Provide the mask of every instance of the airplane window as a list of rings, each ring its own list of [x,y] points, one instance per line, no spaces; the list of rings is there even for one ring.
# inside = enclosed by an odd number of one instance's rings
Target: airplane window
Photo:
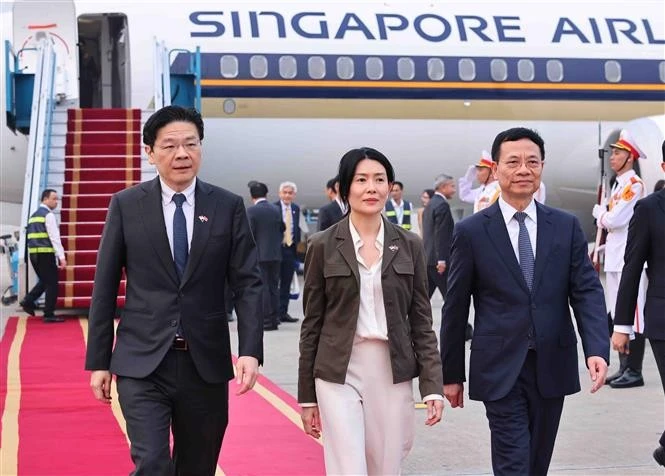
[[[665,83],[665,61],[661,61],[659,65],[659,74],[661,82]]]
[[[221,73],[224,78],[236,78],[238,75],[238,60],[236,56],[230,55],[223,55],[220,61]]]
[[[502,59],[493,59],[490,64],[490,68],[492,79],[495,81],[506,81],[508,74],[508,70],[506,61]]]
[[[401,80],[412,80],[415,75],[415,66],[414,61],[410,58],[399,58],[397,64],[398,75]]]
[[[383,75],[383,64],[381,58],[375,57],[368,57],[365,62],[365,66],[367,78],[371,80],[378,80],[382,79]]]
[[[476,74],[475,68],[475,64],[473,60],[465,58],[466,59],[460,59],[458,63],[459,75],[460,79],[467,81],[474,81]]]
[[[563,65],[561,61],[557,60],[548,60],[546,64],[546,71],[548,80],[552,82],[561,82],[563,79]]]
[[[258,79],[262,79],[266,77],[268,73],[268,63],[266,57],[262,55],[255,55],[250,58],[250,73],[252,77]]]
[[[534,63],[530,60],[526,59],[522,59],[518,61],[518,76],[521,81],[529,82],[534,80],[535,76],[535,72]]]
[[[285,79],[292,79],[296,76],[297,72],[297,64],[296,59],[292,56],[282,56],[279,60],[279,72],[281,77]]]
[[[445,75],[445,68],[444,63],[441,59],[437,58],[430,58],[427,63],[427,67],[428,75],[429,79],[435,81],[439,81],[443,79]]]
[[[621,81],[621,64],[617,61],[611,60],[605,62],[604,71],[605,69],[605,77],[608,82],[616,83]]]
[[[349,80],[353,78],[354,74],[354,66],[353,59],[349,57],[339,57],[337,60],[337,75],[339,79]]]
[[[326,72],[326,66],[324,58],[320,56],[313,56],[308,59],[308,73],[310,78],[315,79],[324,79]]]

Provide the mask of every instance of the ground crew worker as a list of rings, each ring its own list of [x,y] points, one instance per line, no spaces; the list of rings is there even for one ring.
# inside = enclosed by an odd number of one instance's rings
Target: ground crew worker
[[[64,268],[66,264],[64,249],[61,243],[59,230],[55,216],[52,212],[58,205],[58,193],[52,189],[47,189],[42,192],[40,206],[32,215],[28,221],[27,232],[27,246],[30,260],[39,280],[19,304],[25,312],[31,315],[35,314],[35,301],[45,292],[45,300],[43,321],[48,323],[63,322],[63,318],[55,316],[54,312],[56,304],[58,291],[58,268]]]
[[[609,313],[614,317],[617,294],[622,272],[629,224],[636,202],[646,195],[645,186],[632,167],[639,157],[644,156],[625,129],[616,143],[611,144],[610,166],[616,174],[616,179],[611,191],[607,205],[602,204],[594,206],[592,213],[599,226],[607,230],[607,235],[604,253],[604,270],[606,274],[606,299]],[[641,369],[644,352],[643,319],[646,280],[644,272],[642,276],[634,326],[616,326],[622,328],[629,327],[629,334],[635,333],[635,339],[630,344],[630,355],[619,353],[620,370],[605,380],[613,388],[626,388],[644,385]]]
[[[414,210],[412,203],[403,199],[403,182],[395,181],[392,186],[391,193],[391,199],[386,202],[385,209],[385,217],[391,222],[400,226],[406,230],[412,230],[412,223],[411,219],[413,208]]]

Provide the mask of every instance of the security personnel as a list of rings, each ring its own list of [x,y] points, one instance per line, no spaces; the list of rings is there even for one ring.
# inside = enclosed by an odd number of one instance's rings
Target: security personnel
[[[412,226],[411,217],[413,209],[412,203],[403,199],[403,186],[402,182],[396,181],[392,184],[391,195],[391,199],[386,202],[385,209],[385,216],[390,222],[398,225],[407,230],[412,230]]]
[[[644,183],[632,168],[639,157],[645,157],[625,129],[616,143],[611,144],[610,166],[616,174],[616,179],[611,191],[608,205],[594,205],[592,213],[599,226],[608,231],[604,253],[604,270],[606,274],[606,298],[609,312],[614,318],[615,314],[616,299],[623,269],[629,222],[633,215],[635,204],[646,195]],[[606,382],[613,388],[626,388],[644,385],[641,369],[644,352],[643,315],[646,281],[644,273],[642,273],[640,298],[636,310],[634,329],[636,338],[631,342],[630,355],[619,353],[620,370],[607,378]]]
[[[48,323],[63,322],[63,318],[55,316],[54,312],[56,304],[58,289],[58,268],[64,268],[66,264],[64,249],[61,243],[59,230],[55,216],[52,212],[58,205],[58,193],[52,189],[47,189],[42,192],[40,206],[32,215],[28,221],[27,232],[27,246],[30,259],[39,281],[19,304],[26,313],[33,316],[35,312],[35,302],[45,291],[46,295],[45,300],[43,321]]]
[[[459,189],[459,197],[462,201],[474,204],[474,213],[483,209],[492,204],[499,197],[498,193],[494,196],[498,190],[498,182],[494,179],[492,171],[492,165],[493,161],[489,152],[483,150],[478,163],[470,166],[464,176],[458,179]],[[481,185],[476,188],[472,188],[474,178]]]

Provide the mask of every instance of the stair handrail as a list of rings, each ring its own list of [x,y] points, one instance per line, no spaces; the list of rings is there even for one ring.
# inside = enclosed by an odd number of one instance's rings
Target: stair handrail
[[[170,75],[170,62],[171,54],[177,52],[187,53],[189,56],[189,67],[186,73],[194,75],[195,87],[195,109],[201,113],[201,55],[200,48],[198,45],[194,51],[195,52],[185,49],[171,49],[168,54],[168,63],[169,65],[168,70]]]
[[[48,160],[50,152],[50,141],[52,118],[55,101],[53,93],[54,89],[56,57],[52,42],[47,39],[41,39],[37,46],[38,53],[35,68],[35,76],[30,123],[30,127],[21,215],[21,223],[18,255],[27,262],[26,243],[26,232],[28,220],[40,201],[41,190],[46,187],[48,170]],[[26,277],[26,285],[28,281]]]
[[[155,110],[171,104],[170,79],[170,70],[168,52],[164,41],[159,41],[155,37],[154,42],[154,100]]]

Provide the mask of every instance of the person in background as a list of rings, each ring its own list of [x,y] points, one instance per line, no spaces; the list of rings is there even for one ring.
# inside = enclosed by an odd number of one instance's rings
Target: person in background
[[[278,330],[279,320],[279,281],[280,263],[282,258],[281,247],[284,230],[284,226],[279,208],[275,205],[267,201],[268,187],[260,182],[253,181],[248,184],[253,205],[247,208],[247,213],[251,230],[258,249],[259,264],[263,283],[261,298],[264,331]]]
[[[301,329],[298,380],[298,400],[302,408],[302,419],[305,432],[318,439],[324,431],[324,456],[327,475],[400,475],[401,463],[412,447],[414,435],[414,407],[412,378],[419,377],[420,392],[427,406],[426,426],[440,422],[443,408],[442,386],[436,336],[432,329],[431,307],[428,297],[425,260],[420,238],[383,218],[382,212],[394,179],[394,171],[388,159],[374,148],[352,149],[341,158],[339,169],[341,199],[349,205],[350,213],[335,225],[309,238],[305,263],[304,310],[305,316]]]
[[[279,187],[279,192],[280,200],[274,203],[279,207],[285,227],[282,244],[282,258],[280,266],[280,283],[279,287],[280,295],[280,303],[279,308],[280,322],[290,323],[297,322],[299,319],[292,316],[288,313],[291,285],[296,268],[297,250],[297,245],[300,241],[301,237],[300,226],[300,207],[293,201],[297,193],[297,187],[295,183],[291,182],[282,182]]]
[[[425,209],[435,192],[434,189],[426,189],[421,192],[420,198],[422,206],[417,209],[418,234],[422,237],[423,235],[423,214]]]
[[[411,202],[403,199],[403,184],[399,181],[395,181],[392,185],[391,193],[390,194],[391,198],[386,203],[384,212],[387,219],[391,222],[400,226],[406,230],[411,231],[413,227],[412,224],[412,218],[413,206]]]
[[[318,216],[318,231],[323,231],[339,221],[346,213],[347,206],[341,201],[338,195],[339,179],[337,176],[328,181],[326,189],[331,200],[330,202],[319,209]]]
[[[35,301],[45,292],[45,299],[43,321],[47,323],[54,323],[63,322],[64,318],[54,315],[58,293],[59,269],[64,269],[67,264],[64,250],[61,240],[58,226],[53,210],[57,209],[59,197],[56,191],[52,189],[45,189],[41,195],[41,203],[38,209],[33,213],[28,221],[27,232],[27,249],[31,263],[38,278],[38,282],[19,303],[22,309],[29,315],[35,315]]]
[[[612,338],[613,348],[623,354],[632,354],[633,350],[632,341],[629,346],[630,336],[633,332],[634,318],[634,310],[639,301],[640,279],[645,262],[647,267],[648,284],[644,309],[644,326],[643,335],[648,338],[653,351],[664,392],[665,392],[665,318],[665,248],[662,243],[665,232],[665,190],[661,187],[648,197],[638,201],[629,225],[627,243],[615,310],[614,331]],[[659,444],[652,456],[661,466],[665,466],[665,431],[660,436]],[[665,173],[665,140],[662,145],[662,157],[661,168]],[[618,424],[621,417],[617,417]]]
[[[493,169],[501,187],[501,196],[492,206],[456,223],[450,256],[449,287],[443,308],[440,338],[445,396],[453,407],[464,407],[465,357],[465,329],[472,297],[475,310],[475,326],[469,366],[469,398],[484,403],[491,434],[492,472],[497,475],[546,475],[554,447],[565,395],[580,391],[579,370],[575,330],[569,308],[573,310],[594,392],[603,386],[609,357],[608,333],[602,285],[588,255],[588,244],[576,216],[535,202],[532,195],[539,186],[545,159],[544,141],[535,131],[519,127],[506,130],[497,135],[492,146]]]
[[[592,214],[599,226],[607,230],[604,257],[604,268],[606,279],[606,296],[608,311],[613,319],[616,315],[615,308],[619,284],[624,263],[623,259],[627,245],[628,227],[637,201],[646,195],[645,186],[633,167],[638,158],[644,155],[628,132],[623,130],[618,141],[610,145],[612,152],[609,160],[610,166],[616,174],[616,179],[612,187],[607,205],[595,205]],[[637,305],[634,309],[634,318],[635,338],[631,343],[631,354],[619,353],[619,370],[607,378],[610,387],[617,389],[643,386],[642,366],[645,347],[643,311],[646,288],[646,276],[643,272],[640,282],[640,292]]]

